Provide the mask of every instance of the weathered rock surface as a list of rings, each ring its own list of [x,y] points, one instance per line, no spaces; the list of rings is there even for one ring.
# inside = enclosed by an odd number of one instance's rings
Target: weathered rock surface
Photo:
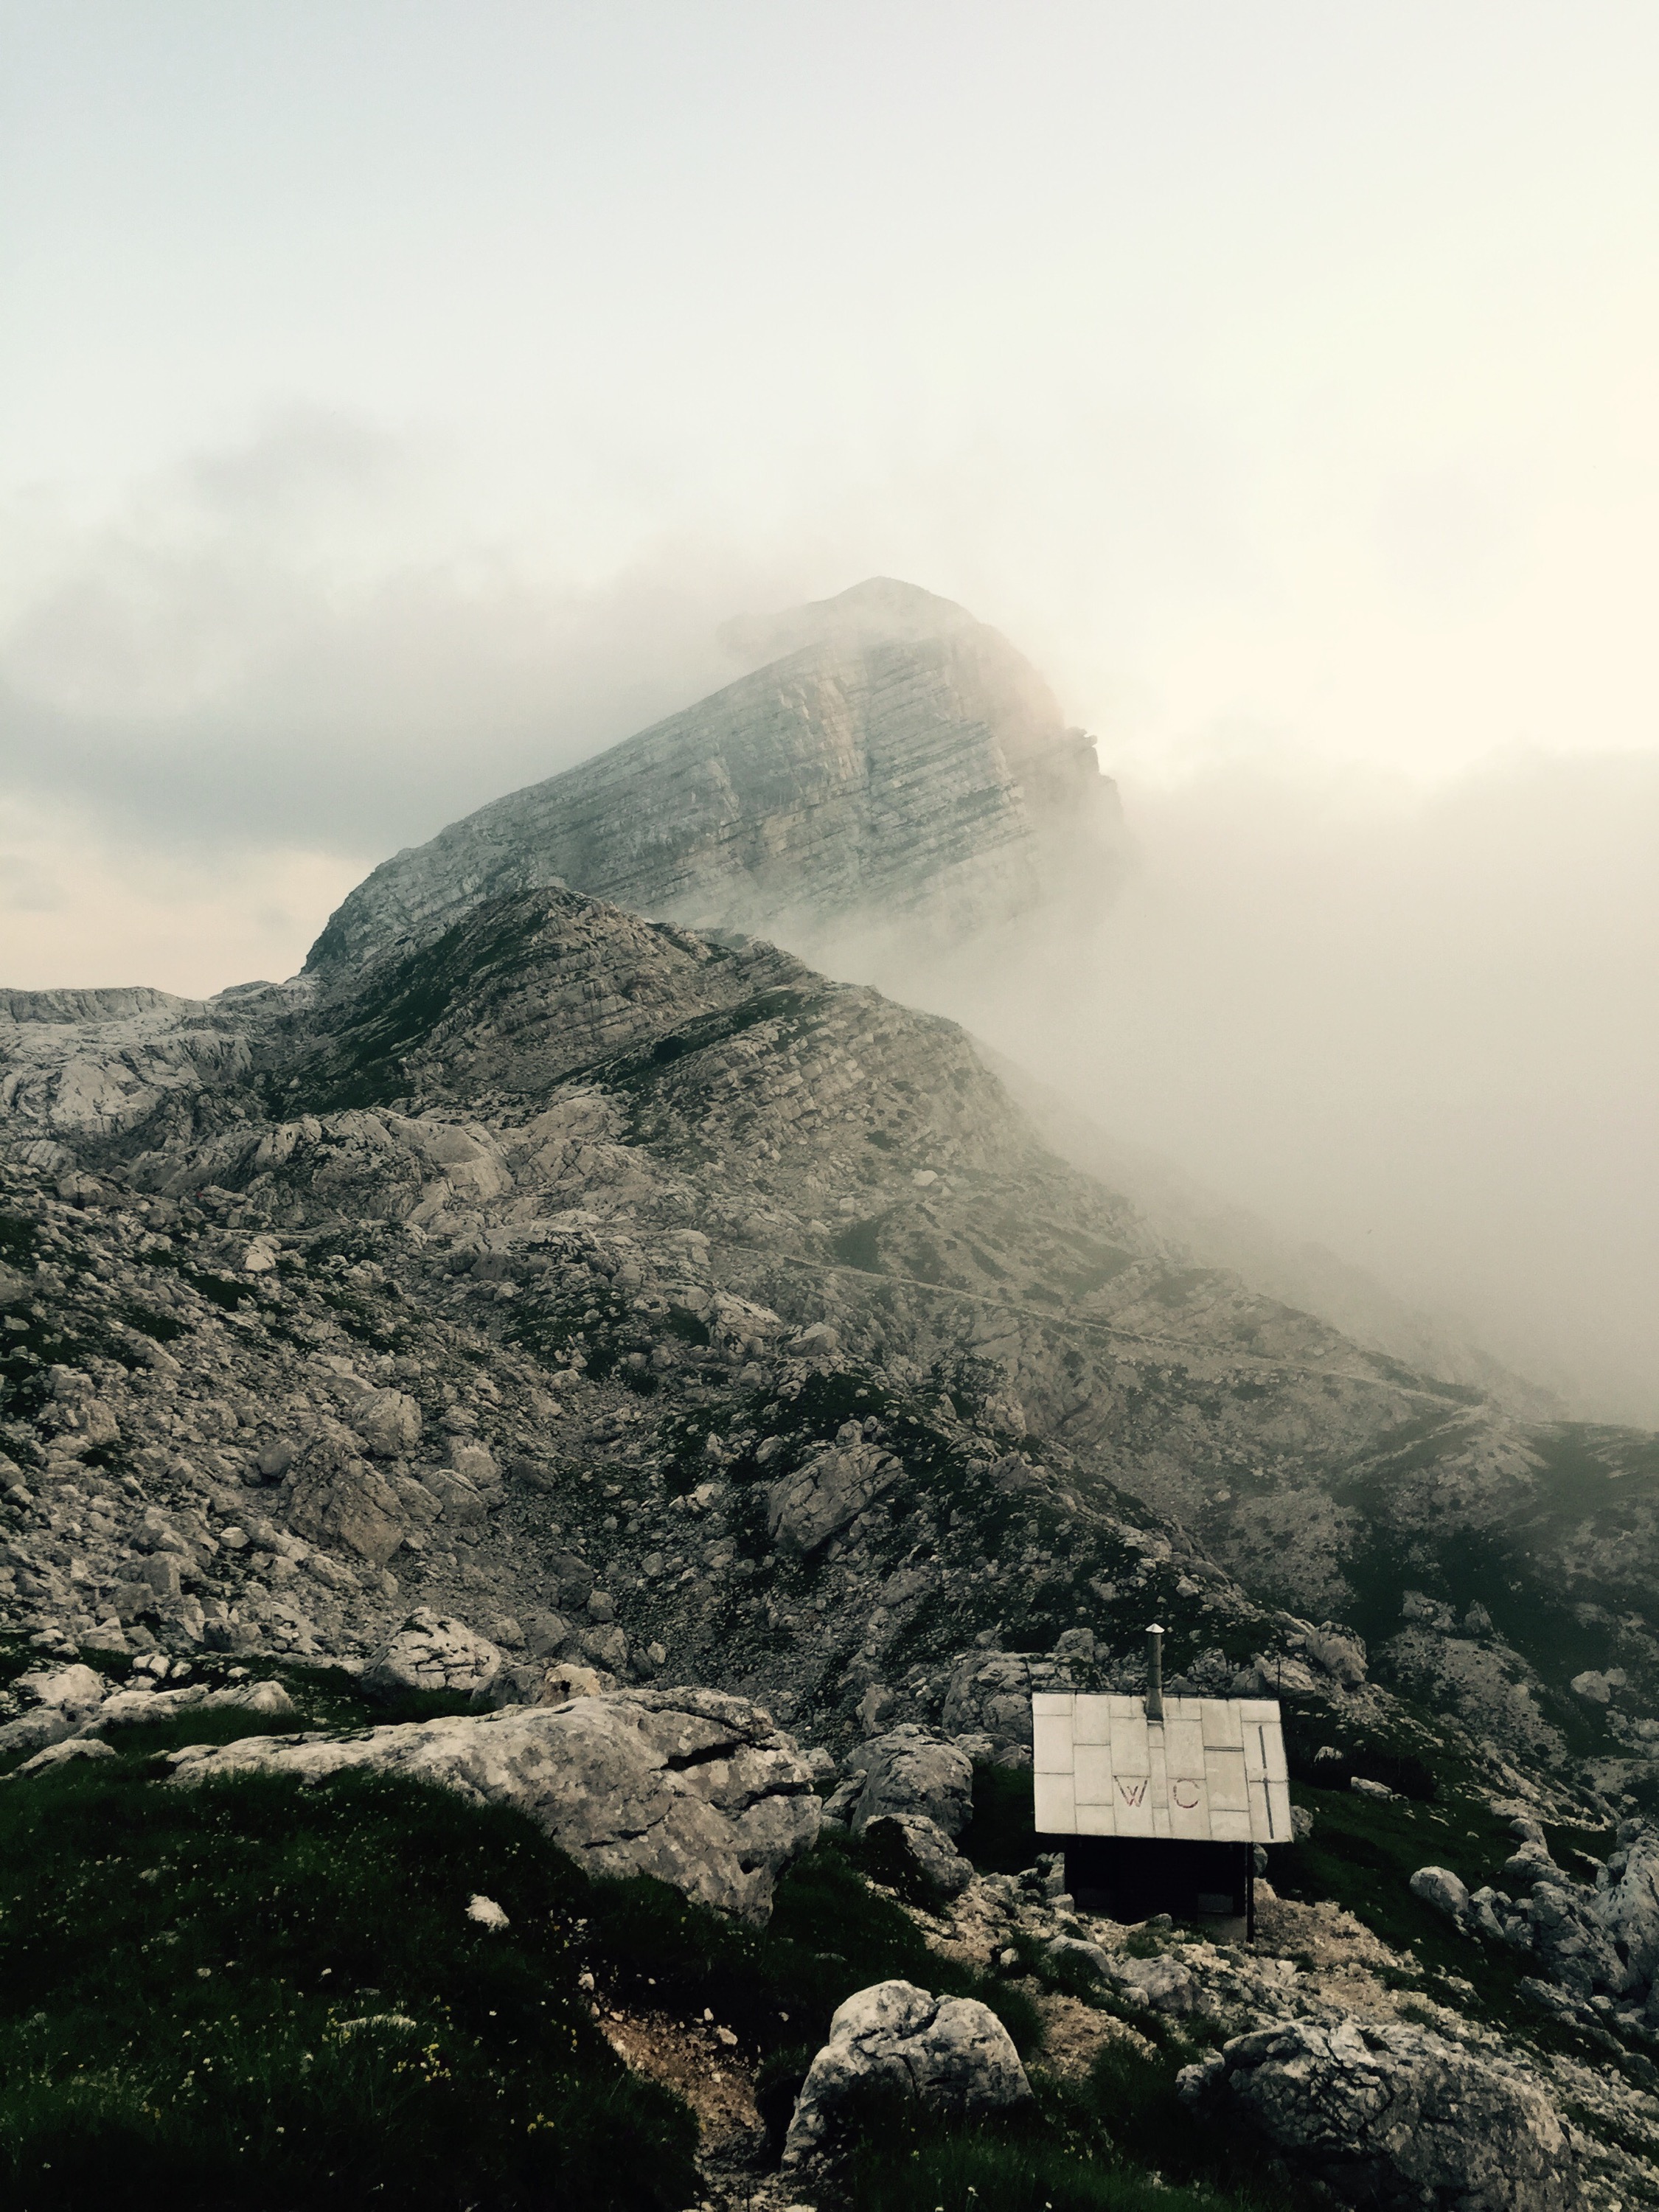
[[[1650,1988],[1659,1976],[1659,1831],[1648,1822],[1628,1822],[1619,1830],[1619,1848],[1607,1860],[1605,1877],[1607,1886],[1595,1899],[1595,1917],[1607,1938],[1626,1966],[1631,1984]]]
[[[1440,2204],[1464,2212],[1560,2212],[1582,2201],[1577,2160],[1559,2118],[1538,2085],[1515,2071],[1419,2027],[1350,2021],[1333,2026],[1294,2020],[1236,2039],[1179,2077],[1182,2094],[1194,2106],[1247,2127],[1319,2173],[1346,2201],[1389,2212]]]
[[[278,1681],[265,1680],[217,1688],[191,1683],[170,1690],[127,1690],[113,1692],[85,1725],[100,1732],[114,1726],[159,1724],[185,1713],[197,1711],[241,1711],[268,1717],[295,1716],[297,1708],[287,1690]]]
[[[365,1767],[452,1788],[474,1801],[514,1805],[537,1821],[562,1849],[594,1874],[650,1874],[701,1902],[754,1921],[767,1918],[777,1875],[817,1837],[820,1810],[805,1761],[763,1710],[744,1700],[697,1688],[580,1697],[561,1707],[512,1705],[496,1713],[380,1728],[354,1736],[251,1739],[214,1751],[174,1754],[174,1780],[190,1784],[224,1772],[274,1771],[313,1779]]]
[[[469,905],[500,894],[558,883],[624,906],[701,927],[731,926],[805,944],[830,922],[932,915],[960,929],[1003,921],[1054,896],[1056,877],[1093,876],[1079,887],[1097,899],[1115,873],[1121,835],[1116,800],[1084,732],[1066,729],[1048,688],[1007,641],[957,607],[906,585],[877,579],[786,621],[794,647],[785,657],[574,769],[499,800],[378,868],[335,913],[307,963],[324,974],[435,934]]]
[[[75,1735],[100,1705],[108,1686],[92,1668],[78,1663],[56,1668],[33,1670],[18,1678],[15,1691],[29,1709],[0,1726],[0,1758],[36,1752]]]
[[[1470,1893],[1466,1884],[1453,1871],[1436,1866],[1424,1866],[1413,1873],[1408,1886],[1413,1894],[1447,1917],[1461,1923],[1466,1920],[1470,1911]]]
[[[386,1696],[410,1690],[456,1692],[477,1697],[486,1692],[502,1667],[500,1648],[453,1617],[441,1617],[428,1608],[418,1608],[408,1617],[402,1628],[370,1657],[361,1677],[362,1687],[372,1695]]]
[[[884,1815],[918,1815],[932,1822],[951,1840],[963,1831],[972,1814],[973,1771],[971,1761],[961,1749],[911,1723],[858,1747],[847,1761],[849,1780],[861,1780],[857,1795],[848,1802],[845,1816],[853,1832],[860,1833],[871,1821]]]
[[[787,2172],[834,2152],[838,2116],[851,2097],[866,2086],[909,2094],[944,2112],[963,2116],[1009,2109],[1030,2099],[1031,2092],[1014,2044],[997,2016],[978,2000],[935,1996],[911,1984],[894,1979],[858,1992],[841,2005],[832,2017],[829,2040],[817,2053],[795,2106],[782,2159]]]
[[[799,1555],[808,1556],[853,1522],[899,1479],[902,1468],[892,1455],[876,1446],[860,1443],[827,1449],[811,1458],[806,1465],[773,1486],[768,1493],[768,1529],[774,1540]]]
[[[975,1873],[972,1863],[957,1850],[949,1836],[931,1819],[915,1814],[882,1814],[866,1824],[865,1832],[874,1841],[895,1838],[928,1882],[946,1897],[955,1895],[968,1886]]]

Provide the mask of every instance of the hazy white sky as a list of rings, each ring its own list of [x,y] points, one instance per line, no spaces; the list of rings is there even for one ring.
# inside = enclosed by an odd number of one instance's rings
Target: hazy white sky
[[[143,981],[196,991],[294,969],[332,903],[379,857],[501,790],[562,765],[722,680],[714,624],[886,572],[963,600],[1030,652],[1122,778],[1147,864],[1109,975],[1120,1119],[1184,1133],[1208,1172],[1364,1258],[1413,1187],[1449,1192],[1445,1250],[1513,1285],[1516,1249],[1589,1285],[1659,1181],[1650,1129],[1659,681],[1651,641],[1659,520],[1659,11],[1643,4],[1184,0],[1178,5],[352,0],[0,0],[0,980],[15,986]],[[1539,1248],[1517,1234],[1564,1145],[1596,1169]],[[1584,1335],[1659,1289],[1630,1261],[1577,1312]],[[1455,1096],[1459,1127],[1505,1129],[1503,1145],[1434,1146]],[[1370,993],[1333,1027],[1343,948]],[[1653,1332],[1619,1352],[1622,1375],[1659,1364]],[[1255,987],[1273,1022],[1238,1020]]]

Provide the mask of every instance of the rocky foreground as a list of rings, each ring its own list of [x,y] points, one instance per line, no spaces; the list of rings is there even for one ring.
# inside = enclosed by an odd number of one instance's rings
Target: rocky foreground
[[[906,1972],[839,1998],[823,2041],[779,2068],[779,2033],[734,2029],[673,1988],[670,1952],[626,1966],[595,1948],[575,2001],[623,2065],[689,2102],[702,2126],[699,2187],[710,2204],[842,2204],[853,2187],[873,2114],[912,2103],[949,2131],[1012,2126],[1030,2148],[1053,2137],[1054,2100],[1122,2068],[1164,2076],[1188,2118],[1194,2158],[1243,2158],[1278,2202],[1534,2212],[1659,2202],[1659,2075],[1640,2053],[1659,2014],[1659,1831],[1632,1822],[1594,1887],[1556,1864],[1542,1828],[1522,1818],[1500,1881],[1474,1894],[1445,1868],[1420,1869],[1409,1887],[1453,1933],[1444,1964],[1389,1943],[1339,1905],[1281,1899],[1264,1881],[1256,1942],[1209,1939],[1159,1920],[1128,1928],[1078,1911],[1057,1858],[1003,1874],[986,1866],[989,1738],[902,1724],[834,1754],[800,1747],[751,1702],[699,1689],[605,1689],[596,1673],[552,1664],[528,1703],[523,1674],[461,1622],[419,1613],[354,1672],[368,1705],[447,1695],[471,1709],[356,1727],[301,1725],[314,1693],[236,1666],[217,1688],[212,1662],[150,1659],[115,1684],[84,1662],[40,1663],[17,1679],[0,1745],[16,1759],[0,1817],[66,1774],[131,1772],[130,1788],[201,1793],[264,1777],[316,1791],[374,1776],[524,1815],[589,1877],[653,1876],[702,1908],[764,1928],[797,1869],[834,1839],[915,1931]],[[1509,2022],[1493,2013],[1491,1954],[1510,1950],[1527,2002]],[[486,1936],[512,1920],[494,1896],[475,1891],[465,1916]],[[145,1737],[195,1729],[209,1737],[144,1760]],[[1327,1792],[1297,1814],[1304,1838],[1335,1815]],[[1115,2155],[1124,2173],[1136,2171],[1133,2138]]]

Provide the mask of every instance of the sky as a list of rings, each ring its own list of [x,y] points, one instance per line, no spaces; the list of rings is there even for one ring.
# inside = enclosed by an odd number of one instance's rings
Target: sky
[[[553,4],[553,0],[0,0],[0,981],[13,988],[143,981],[192,993],[294,970],[331,907],[376,860],[500,792],[565,765],[724,681],[719,624],[887,573],[963,601],[1032,655],[1121,782],[1141,866],[1097,966],[1072,1078],[1083,1100],[1302,1234],[1452,1302],[1603,1412],[1659,1419],[1659,1172],[1653,1121],[1659,675],[1650,642],[1659,543],[1659,15],[1644,4]]]

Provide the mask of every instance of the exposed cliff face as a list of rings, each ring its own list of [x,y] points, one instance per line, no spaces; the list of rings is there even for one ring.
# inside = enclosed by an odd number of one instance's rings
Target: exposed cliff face
[[[307,969],[332,975],[437,933],[480,899],[561,883],[632,909],[695,925],[755,930],[805,949],[848,925],[963,934],[1073,892],[1097,903],[1109,890],[1121,830],[1115,796],[1084,732],[1066,728],[1047,684],[1004,638],[949,603],[879,579],[750,635],[750,649],[782,645],[784,656],[580,767],[499,800],[378,867],[337,911],[312,951]]]

